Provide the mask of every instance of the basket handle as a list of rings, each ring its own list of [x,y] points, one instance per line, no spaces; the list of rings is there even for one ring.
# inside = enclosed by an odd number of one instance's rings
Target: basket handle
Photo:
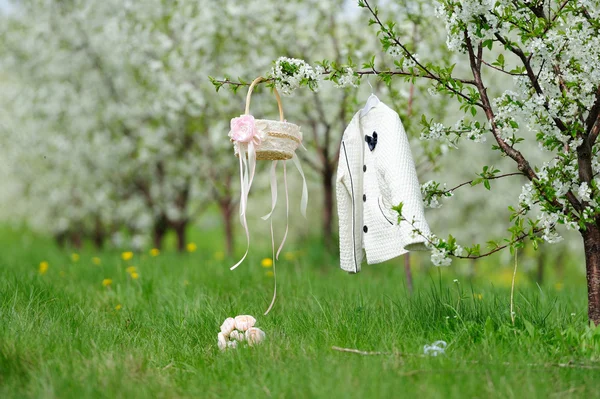
[[[267,79],[262,77],[258,77],[250,84],[246,98],[245,115],[249,115],[249,111],[251,99],[251,95],[255,86],[260,82]],[[277,89],[273,86],[273,91],[275,95],[277,102],[279,111],[280,121],[284,122],[284,117],[281,99]]]

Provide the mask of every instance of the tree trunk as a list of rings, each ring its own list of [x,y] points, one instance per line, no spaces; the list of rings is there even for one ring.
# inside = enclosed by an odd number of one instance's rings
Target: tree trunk
[[[220,200],[219,205],[224,226],[225,232],[225,237],[226,253],[228,257],[232,257],[234,252],[234,230],[232,217],[233,215],[233,207],[231,203],[231,199],[227,200],[221,201]]]
[[[93,235],[93,241],[96,248],[100,250],[104,247],[105,235],[105,231],[99,218],[96,218],[95,225],[95,227]]]
[[[404,266],[406,279],[407,287],[410,296],[413,292],[413,280],[411,268],[410,253],[406,253],[404,256]]]
[[[153,240],[154,248],[162,249],[163,240],[168,228],[167,218],[163,215],[160,215],[155,221],[153,228]]]
[[[600,324],[600,229],[594,223],[586,225],[586,230],[581,233],[583,237],[583,246],[585,253],[585,267],[588,286],[588,318],[597,325]]]
[[[173,226],[173,230],[174,230],[176,234],[177,244],[177,249],[179,252],[183,252],[186,248],[187,241],[186,240],[186,236],[187,220],[183,220],[185,221],[180,221],[174,224]]]
[[[333,246],[333,210],[334,206],[333,199],[334,194],[333,189],[333,168],[325,167],[322,173],[323,199],[323,206],[322,223],[324,243],[327,249],[331,250]]]
[[[82,247],[83,241],[81,233],[78,229],[77,231],[71,233],[70,237],[69,239],[72,246],[77,249],[81,249]]]
[[[582,232],[586,263],[586,272],[588,291],[588,314],[589,320],[594,322],[595,325],[600,324],[600,228],[595,224],[588,224],[585,231]]]

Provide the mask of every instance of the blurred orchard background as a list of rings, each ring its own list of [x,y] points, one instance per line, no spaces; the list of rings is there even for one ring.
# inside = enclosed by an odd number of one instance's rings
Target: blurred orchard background
[[[249,79],[269,73],[276,58],[323,59],[344,63],[350,58],[359,63],[374,53],[383,65],[392,63],[394,58],[382,53],[379,41],[354,2],[304,0],[290,3],[262,1],[172,1],[3,1],[0,28],[0,218],[2,225],[29,229],[54,238],[60,246],[74,250],[83,246],[143,251],[153,248],[184,251],[191,231],[219,236],[210,251],[229,258],[243,250],[244,238],[238,219],[239,169],[228,138],[229,120],[243,112],[246,89],[216,91],[209,78]],[[309,218],[304,221],[292,194],[290,248],[302,249],[310,236],[312,245],[323,245],[332,253],[336,252],[335,172],[341,134],[354,113],[362,107],[371,91],[398,111],[410,137],[421,184],[433,179],[452,187],[475,178],[485,164],[507,169],[515,167],[497,153],[485,150],[494,143],[463,142],[457,149],[452,143],[421,140],[421,116],[454,125],[459,107],[444,97],[427,91],[427,82],[396,79],[388,87],[373,76],[358,87],[337,88],[335,83],[325,82],[317,93],[302,89],[282,99],[287,120],[301,125],[308,151],[299,153],[309,180]],[[491,193],[483,185],[462,187],[452,198],[440,200],[443,206],[426,212],[434,234],[444,237],[451,233],[459,242],[484,244],[507,236],[509,205],[517,203],[524,180],[523,176],[492,181]],[[434,17],[433,5],[426,1],[384,2],[387,17],[400,16],[414,52],[452,64],[460,54],[448,51],[443,23]],[[562,284],[566,265],[577,265],[568,272],[583,280],[584,268],[581,240],[576,232],[562,232],[566,240],[535,252],[527,246],[522,252],[521,270],[528,280],[542,282],[549,268],[554,283]],[[268,224],[257,218],[269,210],[268,169],[263,165],[251,193],[249,216],[256,247],[268,231]],[[455,261],[452,265],[467,274],[477,273],[477,263],[491,263],[490,279],[510,273],[511,256],[507,251],[483,261]],[[275,117],[277,104],[265,88],[257,92],[252,107],[256,116]],[[489,90],[497,95],[513,85],[512,77],[497,73]],[[432,266],[426,255],[408,260],[415,271]],[[535,162],[543,158],[533,140],[526,149]],[[291,172],[292,193],[299,193],[300,178]],[[468,65],[458,62],[455,70],[468,72]],[[278,216],[285,216],[281,205]]]

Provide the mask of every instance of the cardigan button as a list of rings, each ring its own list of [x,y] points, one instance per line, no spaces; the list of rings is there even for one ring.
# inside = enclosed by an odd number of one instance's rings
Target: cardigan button
[[[368,228],[365,224],[365,226],[363,226],[363,232],[366,233],[368,232]]]
[[[363,165],[363,172],[366,172],[367,166],[365,165]]]
[[[366,194],[363,194],[363,202],[366,202]]]

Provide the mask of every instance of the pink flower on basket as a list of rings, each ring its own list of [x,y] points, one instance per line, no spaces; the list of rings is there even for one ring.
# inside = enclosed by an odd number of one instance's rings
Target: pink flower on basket
[[[242,115],[239,117],[231,119],[230,127],[230,131],[229,135],[231,139],[237,142],[249,143],[254,140],[259,144],[261,138],[255,122],[255,118],[251,115]]]

